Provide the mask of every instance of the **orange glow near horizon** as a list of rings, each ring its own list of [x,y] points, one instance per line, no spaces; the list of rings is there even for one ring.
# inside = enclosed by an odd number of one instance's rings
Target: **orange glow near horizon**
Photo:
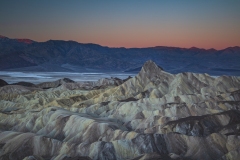
[[[80,43],[91,43],[98,44],[103,46],[114,47],[137,48],[141,48],[159,46],[177,47],[184,48],[188,48],[195,47],[200,48],[209,49],[213,48],[219,50],[224,49],[228,47],[240,46],[240,34],[231,33],[223,34],[213,34],[207,33],[208,37],[204,34],[200,32],[198,33],[193,33],[185,31],[179,31],[175,30],[170,32],[165,30],[161,31],[160,29],[155,31],[146,31],[136,30],[132,29],[132,30],[121,31],[117,32],[99,31],[88,33],[79,33],[75,34],[70,32],[66,32],[63,34],[59,34],[58,36],[49,34],[44,35],[44,34],[25,35],[20,35],[17,37],[8,37],[11,38],[27,38],[36,41],[42,42],[50,40],[71,40],[76,41]]]
[[[10,1],[3,1],[0,6],[0,35],[6,36],[10,38],[27,38],[36,41],[44,42],[51,39],[56,40],[72,40],[81,43],[93,43],[105,46],[114,47],[137,48],[160,46],[168,46],[186,48],[196,47],[208,49],[212,48],[220,50],[229,47],[240,46],[240,23],[239,19],[240,15],[240,1],[220,1],[216,0],[208,1],[192,1],[188,0],[178,1],[157,1],[153,0],[145,1],[138,0],[126,1],[74,1],[71,3],[64,1],[59,2],[54,0],[50,1],[23,1],[12,0]]]

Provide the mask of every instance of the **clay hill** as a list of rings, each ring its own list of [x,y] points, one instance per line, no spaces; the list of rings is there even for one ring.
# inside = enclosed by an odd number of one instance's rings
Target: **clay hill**
[[[207,73],[211,75],[227,75],[240,76],[240,47],[230,47],[222,50],[208,49],[203,49],[194,47],[190,48],[164,47],[161,46],[144,48],[114,48],[106,47],[95,44],[84,44],[72,41],[52,40],[44,42],[38,42],[27,39],[11,39],[0,35],[0,71],[6,70],[9,71],[30,71],[37,72],[35,71],[47,72],[51,71],[54,72],[58,71],[65,72],[78,72],[85,71],[90,69],[95,70],[121,71],[130,72],[139,72],[144,62],[150,59],[154,60],[156,64],[162,67],[166,71],[170,73],[194,72],[195,73]]]
[[[96,82],[75,82],[67,78],[52,82],[34,85],[27,83],[9,84],[2,82],[0,89],[0,160],[19,160],[56,160],[99,159],[112,160],[119,159],[144,160],[161,159],[168,160],[172,159],[185,160],[238,160],[240,156],[240,77],[230,76],[221,76],[214,78],[206,74],[199,74],[187,72],[176,74],[171,74],[161,69],[153,61],[147,61],[136,76],[123,80],[117,78],[101,79]]]

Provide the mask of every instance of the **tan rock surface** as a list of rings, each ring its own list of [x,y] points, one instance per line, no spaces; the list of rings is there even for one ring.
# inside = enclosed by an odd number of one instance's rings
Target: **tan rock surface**
[[[37,88],[18,85],[8,85],[0,88],[0,159],[23,159],[27,160],[38,159],[54,159],[58,160],[73,159],[166,159],[204,159],[208,160],[215,159],[240,159],[240,78],[224,76],[214,78],[206,74],[184,73],[173,75],[162,70],[153,61],[147,61],[138,75],[125,81],[113,78],[100,80],[95,83],[78,83],[70,81],[62,81],[40,84]]]

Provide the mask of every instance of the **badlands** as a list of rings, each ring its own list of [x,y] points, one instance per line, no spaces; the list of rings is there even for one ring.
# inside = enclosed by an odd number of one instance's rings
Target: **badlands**
[[[169,159],[190,160],[238,160],[240,156],[240,77],[228,76],[213,77],[207,74],[188,73],[171,74],[166,72],[152,61],[147,61],[137,75],[123,80],[116,78],[101,79],[96,82],[75,82],[69,79],[65,78],[52,82],[46,82],[39,84],[34,84],[23,82],[9,85],[4,81],[0,80],[0,160],[86,160],[91,159],[98,160],[116,160],[128,159],[135,160]]]

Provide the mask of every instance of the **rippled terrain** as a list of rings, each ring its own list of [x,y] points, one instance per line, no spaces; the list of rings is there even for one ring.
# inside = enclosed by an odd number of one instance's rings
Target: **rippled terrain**
[[[87,159],[139,159],[143,160],[150,159],[184,159],[215,160],[240,159],[240,77],[228,76],[211,77],[207,74],[187,73],[171,74],[164,71],[151,61],[147,61],[136,76],[120,78],[103,78],[96,81],[81,82],[71,77],[63,78],[49,82],[35,83],[22,82],[10,85],[1,80],[0,95],[0,159],[50,160]]]

